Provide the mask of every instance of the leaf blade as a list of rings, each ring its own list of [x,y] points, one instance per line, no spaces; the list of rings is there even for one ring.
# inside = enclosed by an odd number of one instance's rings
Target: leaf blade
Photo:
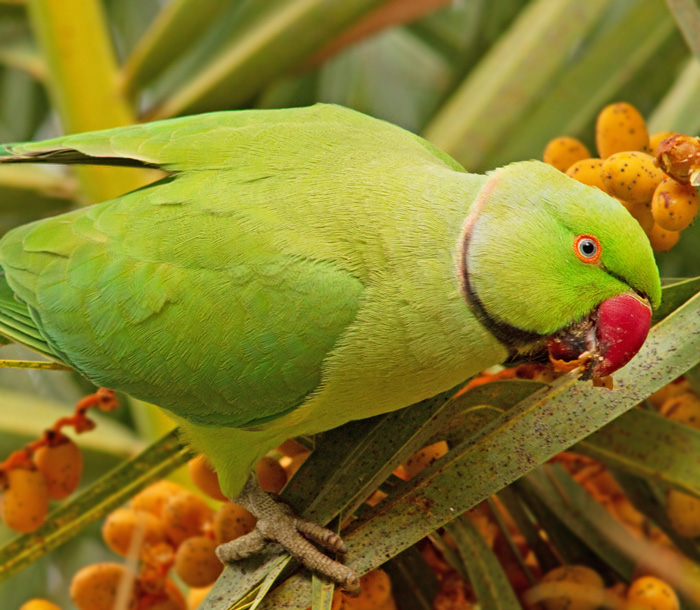
[[[457,546],[458,551],[468,573],[469,581],[473,587],[478,601],[482,607],[497,610],[521,610],[520,606],[508,580],[496,556],[483,539],[475,526],[466,517],[461,517],[447,524],[445,529],[453,538]]]

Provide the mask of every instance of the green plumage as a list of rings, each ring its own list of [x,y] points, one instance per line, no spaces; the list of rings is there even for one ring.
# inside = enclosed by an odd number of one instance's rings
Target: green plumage
[[[0,240],[0,262],[7,282],[0,287],[0,334],[69,364],[99,385],[124,391],[172,411],[193,443],[213,460],[227,495],[236,494],[253,462],[286,437],[328,429],[346,422],[399,408],[444,391],[488,366],[504,361],[515,348],[500,341],[477,320],[465,297],[460,273],[465,224],[473,223],[468,269],[483,305],[496,319],[531,333],[548,334],[587,314],[604,299],[632,289],[659,303],[658,277],[647,241],[637,224],[616,201],[539,163],[513,165],[489,178],[468,174],[457,163],[418,137],[396,127],[339,107],[318,105],[307,109],[216,113],[0,148],[0,161],[127,164],[161,167],[171,174],[155,184],[108,202],[17,228]],[[605,270],[584,265],[572,257],[571,235],[597,232],[604,247]]]

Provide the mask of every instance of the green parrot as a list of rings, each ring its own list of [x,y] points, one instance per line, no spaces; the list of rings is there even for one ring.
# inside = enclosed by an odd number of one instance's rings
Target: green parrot
[[[617,200],[538,161],[515,163],[486,175],[473,175],[428,142],[396,126],[338,106],[319,104],[309,108],[220,112],[63,137],[42,142],[0,146],[0,163],[100,164],[158,168],[168,173],[166,178],[115,199],[16,228],[0,240],[0,335],[74,368],[97,385],[119,390],[169,410],[188,440],[215,467],[223,492],[252,511],[259,518],[255,532],[221,547],[218,555],[227,562],[258,550],[270,539],[282,542],[308,567],[325,573],[348,589],[357,588],[357,574],[317,550],[307,538],[331,550],[343,550],[342,541],[333,533],[297,519],[258,487],[249,474],[257,460],[289,437],[317,433],[348,422],[399,409],[449,389],[492,365],[516,360],[581,359],[583,378],[604,377],[627,363],[642,346],[661,295],[660,281],[648,240],[637,223]]]

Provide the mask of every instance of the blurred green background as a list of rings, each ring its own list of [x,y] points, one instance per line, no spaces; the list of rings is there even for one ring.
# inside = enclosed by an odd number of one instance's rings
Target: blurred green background
[[[614,100],[632,102],[648,120],[650,131],[675,130],[696,136],[700,131],[700,62],[700,14],[691,0],[259,0],[0,0],[0,142],[29,140],[199,112],[241,108],[278,108],[333,101],[421,133],[472,171],[485,171],[512,161],[540,157],[547,140],[559,135],[578,136],[594,151],[594,119],[601,108]],[[151,179],[137,170],[40,168],[21,166],[0,168],[0,230],[123,193]],[[2,370],[0,374],[0,455],[5,455],[39,433],[92,387],[77,376],[68,373]],[[2,608],[15,608],[29,596],[47,594],[68,608],[67,585],[74,570],[88,562],[111,556],[93,529],[0,586]],[[139,408],[123,409],[80,442],[87,452],[86,484],[169,426]],[[657,256],[663,277],[700,276],[700,222],[686,230],[674,250]],[[5,359],[27,355],[11,345],[0,352]]]

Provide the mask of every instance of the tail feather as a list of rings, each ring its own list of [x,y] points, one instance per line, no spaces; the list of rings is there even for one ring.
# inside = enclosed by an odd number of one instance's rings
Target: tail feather
[[[65,148],[59,148],[28,152],[16,151],[12,145],[0,146],[0,163],[30,163],[73,164],[119,166],[124,167],[159,168],[159,165],[132,158],[124,157],[95,156],[87,154],[75,149]]]

